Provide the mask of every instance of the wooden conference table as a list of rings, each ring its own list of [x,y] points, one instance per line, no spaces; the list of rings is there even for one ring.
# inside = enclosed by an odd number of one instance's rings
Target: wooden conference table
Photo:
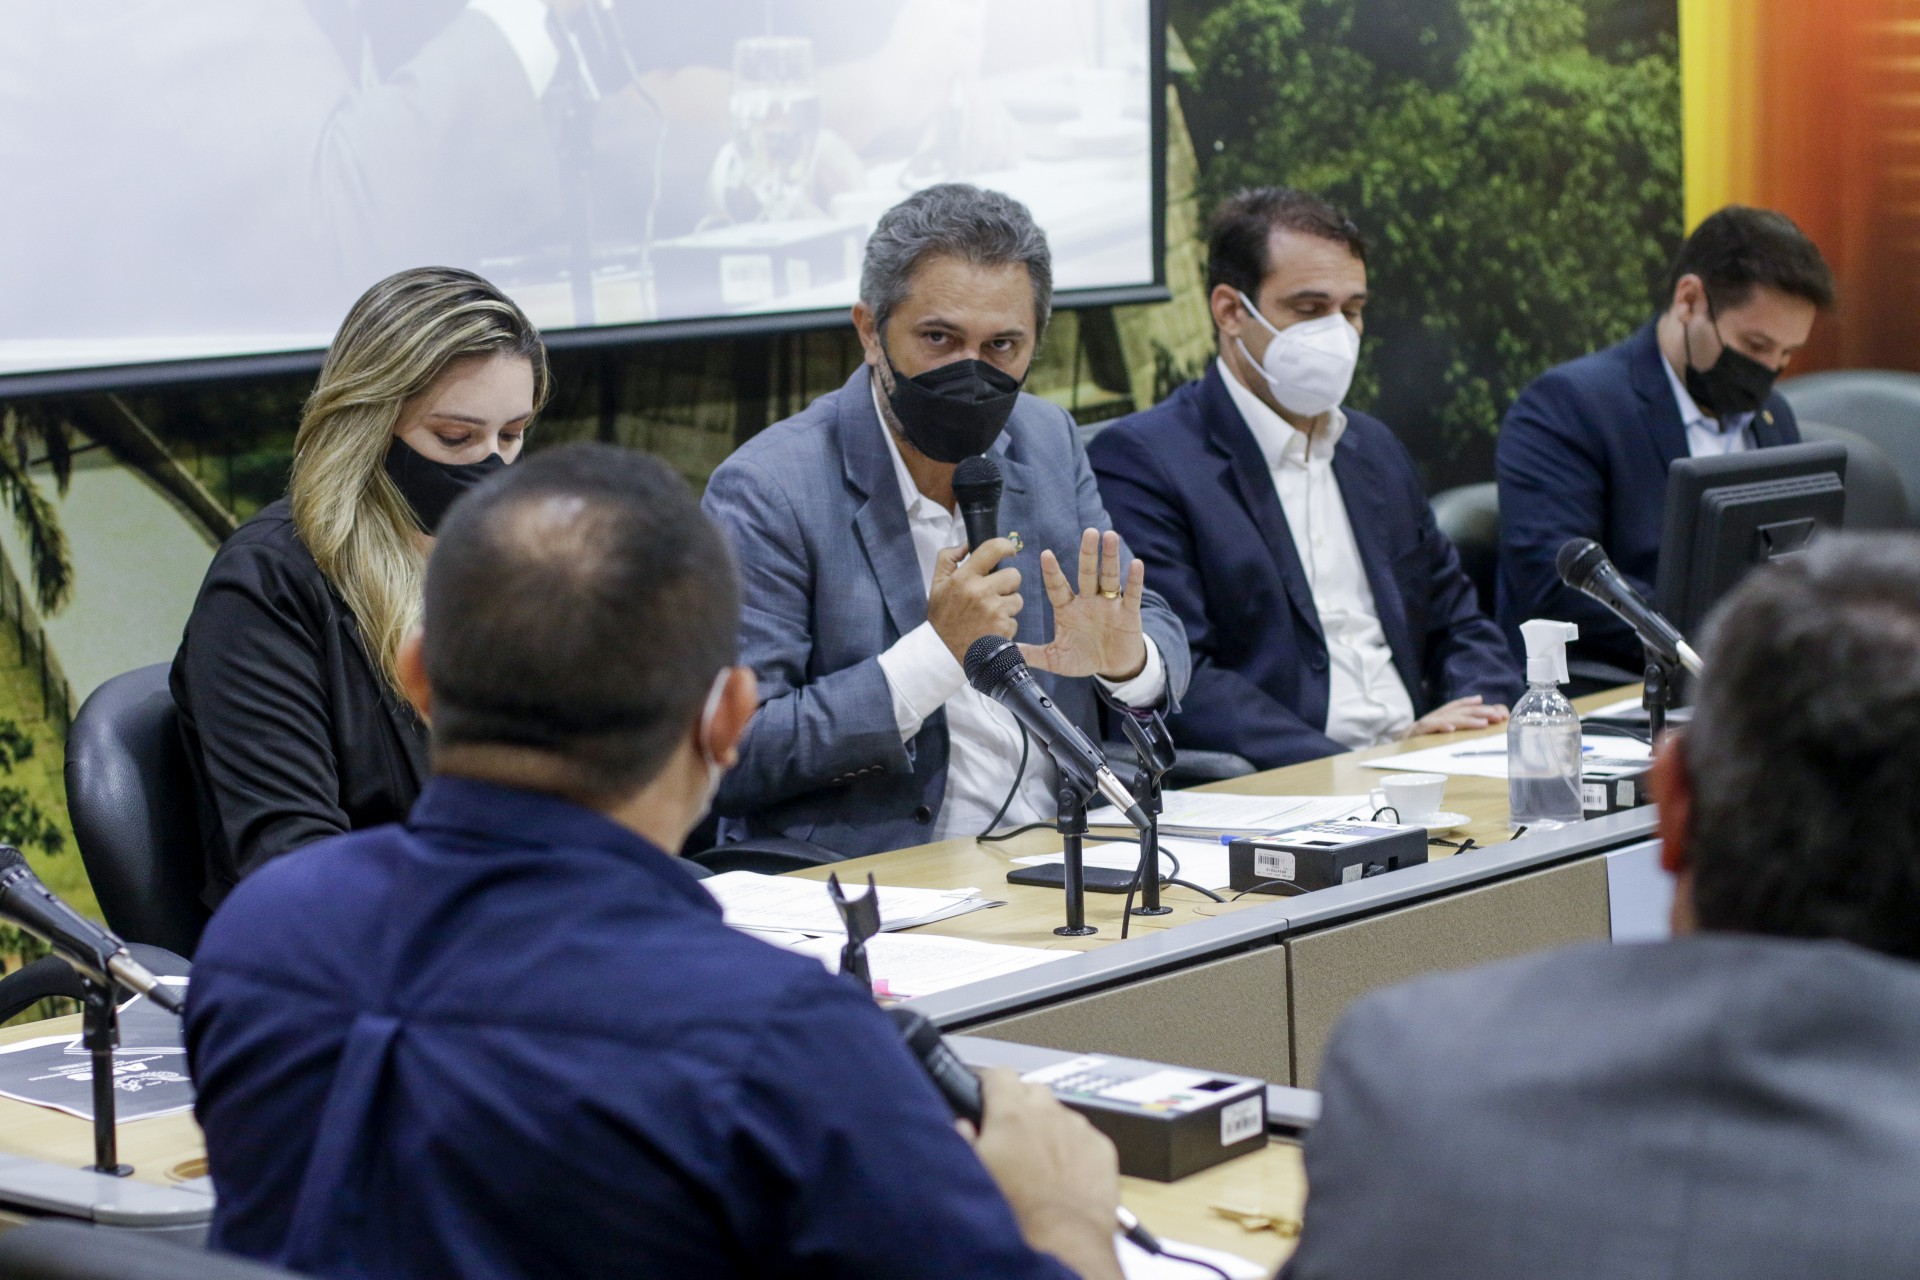
[[[936,888],[975,885],[1007,905],[924,926],[927,931],[994,942],[1079,951],[1081,956],[912,1002],[945,1028],[1086,1052],[1121,1053],[1309,1086],[1333,1018],[1356,995],[1418,973],[1607,934],[1604,852],[1650,838],[1650,810],[1508,841],[1505,782],[1456,776],[1448,782],[1445,805],[1471,819],[1452,839],[1473,838],[1480,847],[1449,868],[1449,848],[1431,846],[1431,865],[1293,899],[1257,895],[1222,904],[1173,886],[1162,893],[1169,916],[1133,919],[1130,941],[1119,940],[1121,896],[1090,894],[1086,914],[1099,933],[1069,940],[1051,932],[1063,918],[1060,892],[1005,883],[1012,857],[1058,851],[1058,837],[1040,830],[995,847],[957,839],[835,864],[844,882],[872,872],[881,884]],[[1125,1178],[1124,1200],[1160,1236],[1232,1251],[1274,1266],[1291,1250],[1291,1240],[1272,1230],[1248,1231],[1214,1210],[1218,1204],[1293,1221],[1304,1205],[1306,1186],[1297,1146],[1279,1143],[1170,1185]],[[1240,778],[1209,789],[1271,795],[1364,794],[1383,776],[1364,762],[1476,735],[1421,739]],[[164,1184],[204,1175],[204,1143],[190,1113],[123,1123],[120,1154],[141,1179]],[[0,1098],[0,1151],[76,1169],[91,1162],[91,1125],[58,1112]],[[0,1044],[79,1029],[77,1016],[0,1030]],[[1584,710],[1618,699],[1625,690],[1581,701]],[[824,879],[827,868],[795,874]]]

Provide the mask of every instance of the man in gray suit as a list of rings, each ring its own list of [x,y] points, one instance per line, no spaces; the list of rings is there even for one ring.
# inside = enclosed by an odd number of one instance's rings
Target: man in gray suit
[[[1097,740],[1094,677],[1128,706],[1173,705],[1186,686],[1190,664],[1183,629],[1113,532],[1069,414],[1020,390],[1051,311],[1051,267],[1046,241],[1024,206],[1002,194],[946,183],[914,194],[883,216],[869,242],[854,317],[866,359],[844,386],[750,440],[712,475],[702,506],[727,534],[740,564],[743,595],[742,658],[758,673],[762,703],[716,801],[724,837],[771,833],[810,840],[847,856],[871,853],[1055,816],[1056,771],[1037,742],[1029,751],[1011,714],[967,686],[960,659],[981,635],[1013,637],[1060,710]],[[999,526],[1010,534],[969,549],[951,489],[956,464],[979,453],[993,458],[1004,477]],[[1060,566],[1077,561],[1074,583]]]
[[[1321,1075],[1324,1117],[1306,1147],[1311,1199],[1289,1276],[1595,1280],[1742,1280],[1913,1275],[1920,1267],[1920,776],[1920,536],[1830,537],[1804,557],[1756,572],[1724,604],[1711,628],[1696,716],[1683,739],[1668,739],[1654,773],[1665,867],[1675,876],[1674,940],[1656,944],[1584,946],[1408,984],[1358,1001],[1338,1026]]]

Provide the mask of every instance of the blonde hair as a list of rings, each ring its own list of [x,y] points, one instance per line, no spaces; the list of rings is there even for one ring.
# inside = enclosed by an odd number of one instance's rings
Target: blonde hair
[[[402,271],[374,285],[353,305],[330,348],[296,433],[290,488],[293,522],[300,538],[357,622],[369,656],[393,689],[400,692],[394,663],[401,641],[420,618],[425,559],[415,537],[418,527],[408,503],[385,473],[384,462],[406,400],[426,391],[455,360],[503,354],[528,358],[533,370],[536,414],[550,392],[550,375],[540,334],[514,302],[482,277],[460,269],[432,267]]]

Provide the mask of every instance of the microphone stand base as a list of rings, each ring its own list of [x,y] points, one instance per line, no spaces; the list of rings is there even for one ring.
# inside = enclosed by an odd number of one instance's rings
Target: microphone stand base
[[[1054,934],[1065,937],[1077,937],[1093,935],[1098,932],[1097,927],[1084,925],[1076,927],[1063,925],[1052,930]]]
[[[1140,906],[1132,909],[1131,914],[1137,916],[1153,917],[1172,914],[1173,908],[1162,906],[1152,907]]]

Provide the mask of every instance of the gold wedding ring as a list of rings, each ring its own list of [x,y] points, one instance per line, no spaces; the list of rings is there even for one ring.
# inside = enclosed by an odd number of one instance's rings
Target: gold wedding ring
[[[1018,531],[1010,531],[1005,535],[1011,543],[1016,554],[1024,548],[1024,543]]]
[[[1121,597],[1121,591],[1117,590],[1107,590],[1103,589],[1098,592],[1103,598],[1110,599],[1117,599]]]

